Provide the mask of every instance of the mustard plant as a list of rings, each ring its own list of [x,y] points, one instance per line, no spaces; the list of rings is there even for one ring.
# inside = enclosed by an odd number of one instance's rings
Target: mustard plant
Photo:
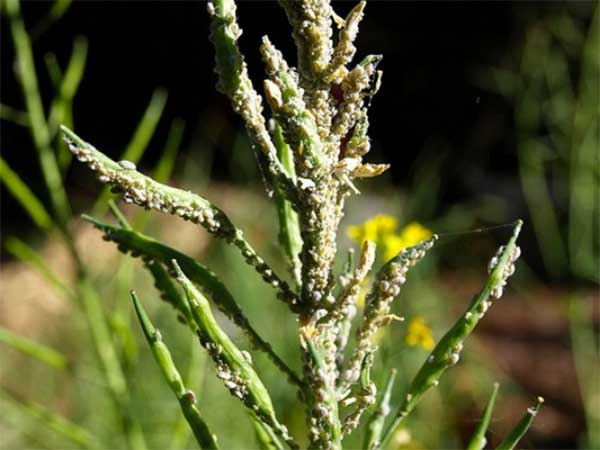
[[[365,422],[364,448],[373,450],[388,447],[397,429],[429,390],[435,388],[444,372],[459,362],[464,342],[494,302],[500,298],[520,252],[516,242],[523,222],[516,221],[510,238],[490,260],[488,280],[456,322],[431,351],[397,406],[391,404],[394,372],[379,397],[371,372],[378,352],[374,337],[378,330],[400,320],[391,310],[411,269],[426,257],[439,238],[435,234],[400,250],[376,269],[376,243],[365,239],[355,266],[351,261],[341,273],[334,272],[339,227],[347,197],[359,194],[358,181],[382,174],[390,165],[365,161],[370,149],[368,109],[381,84],[380,55],[369,55],[354,65],[355,41],[366,4],[361,0],[344,19],[337,15],[328,0],[281,0],[297,49],[297,67],[293,68],[266,35],[259,46],[265,66],[264,99],[254,88],[237,42],[241,35],[234,0],[212,0],[207,6],[216,56],[217,88],[231,100],[232,107],[243,119],[269,195],[274,198],[280,227],[279,241],[289,263],[287,277],[261,257],[226,213],[202,195],[165,185],[139,172],[130,160],[113,161],[68,128],[61,127],[70,151],[128,203],[180,217],[197,225],[236,248],[249,266],[273,289],[273,297],[284,303],[297,318],[297,335],[302,357],[302,373],[296,373],[257,332],[243,312],[243,300],[235,299],[216,274],[197,261],[133,229],[117,211],[117,226],[84,216],[123,252],[140,257],[154,278],[157,290],[174,308],[181,321],[194,333],[212,360],[216,375],[256,423],[258,441],[263,448],[297,448],[307,439],[309,449],[342,449],[344,439]],[[306,408],[306,436],[294,436],[281,420],[249,352],[240,350],[214,317],[213,308],[220,310],[247,335],[255,350],[266,353],[291,384]],[[204,419],[210,415],[183,383],[165,340],[152,324],[138,297],[132,292],[135,309],[156,360],[181,405],[182,411],[202,448],[217,448],[219,441]],[[529,427],[542,402],[540,398],[498,448],[513,448]],[[483,448],[491,411],[489,406],[469,448]],[[361,315],[356,307],[361,285],[372,271],[372,281]],[[353,323],[356,331],[352,346],[348,346]],[[263,98],[269,107],[266,115]]]

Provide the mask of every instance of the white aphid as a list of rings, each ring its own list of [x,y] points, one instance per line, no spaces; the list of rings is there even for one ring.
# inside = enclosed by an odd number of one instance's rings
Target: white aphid
[[[118,163],[121,168],[128,170],[136,170],[136,166],[133,162],[126,160],[122,160],[118,162]]]

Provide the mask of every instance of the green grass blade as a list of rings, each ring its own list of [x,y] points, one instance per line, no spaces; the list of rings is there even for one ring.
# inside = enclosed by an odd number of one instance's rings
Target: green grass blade
[[[289,366],[277,355],[269,344],[255,331],[231,294],[215,274],[192,258],[140,233],[111,225],[88,216],[84,215],[83,219],[88,221],[101,230],[108,239],[118,244],[120,250],[129,252],[158,262],[168,267],[173,259],[177,260],[179,264],[192,281],[206,291],[221,311],[239,327],[243,330],[256,348],[266,353],[276,366],[288,377],[289,381],[301,388],[304,384]]]
[[[51,347],[41,344],[29,339],[15,334],[3,327],[0,327],[0,341],[6,345],[51,367],[58,370],[65,370],[68,366],[68,362],[66,356]]]
[[[106,448],[91,432],[61,416],[51,411],[44,406],[38,403],[30,401],[21,401],[4,389],[0,389],[0,397],[2,400],[3,410],[3,414],[10,414],[11,409],[17,410],[19,414],[35,419],[41,427],[49,429],[59,435],[64,439],[74,444],[80,448]]]
[[[31,35],[33,40],[35,40],[42,36],[45,32],[67,12],[72,3],[72,0],[55,0],[52,6],[47,15],[42,18],[33,28]]]
[[[544,400],[542,397],[538,397],[535,405],[529,408],[520,421],[504,440],[496,447],[496,450],[511,450],[515,448],[518,443],[526,433],[530,427],[535,417],[538,413]]]
[[[50,110],[48,123],[52,134],[54,134],[60,124],[65,122],[65,116],[67,109],[71,107],[72,102],[82,80],[86,65],[88,48],[88,42],[86,38],[79,36],[74,39],[73,47],[70,59],[61,81],[56,98],[53,101]]]
[[[211,432],[196,406],[196,398],[194,393],[185,387],[181,376],[174,363],[170,352],[168,348],[164,343],[160,334],[154,327],[134,291],[131,291],[131,296],[133,300],[135,310],[145,336],[149,344],[160,369],[180,404],[181,409],[193,432],[199,444],[202,449],[218,449],[215,435]]]
[[[165,145],[160,158],[153,172],[152,176],[157,182],[166,183],[171,176],[175,163],[176,158],[180,148],[185,128],[185,122],[181,119],[177,118],[172,121]]]
[[[366,429],[363,448],[367,450],[377,447],[380,441],[381,435],[383,431],[385,420],[390,412],[390,402],[393,388],[397,372],[396,369],[393,369],[386,383],[385,387],[378,403],[373,413],[367,422],[365,429]]]
[[[413,380],[406,396],[396,414],[392,423],[383,434],[381,447],[385,447],[394,432],[400,424],[416,406],[427,391],[438,384],[441,376],[446,370],[458,362],[464,341],[471,333],[491,305],[493,298],[499,298],[502,294],[507,279],[514,270],[514,264],[520,253],[520,249],[515,245],[522,226],[522,221],[518,220],[515,224],[511,238],[505,246],[500,247],[498,254],[490,262],[490,273],[484,287],[472,300],[466,311],[437,344]]]
[[[17,173],[13,171],[5,161],[0,156],[0,178],[2,182],[28,214],[36,225],[41,229],[45,231],[51,228],[53,224],[52,218],[46,210],[42,203],[29,188],[25,182],[21,179]]]
[[[128,161],[137,164],[145,152],[154,133],[161,117],[167,100],[167,92],[163,89],[158,89],[154,91],[149,103],[130,141],[119,159]],[[100,195],[93,208],[94,214],[101,215],[106,212],[106,204],[111,195],[109,191],[106,187]]]
[[[576,370],[578,383],[586,418],[587,440],[581,447],[586,448],[600,448],[600,412],[597,401],[600,397],[600,385],[598,381],[600,377],[600,358],[597,335],[595,332],[593,314],[591,313],[593,298],[587,298],[574,294],[568,300],[568,313],[571,347]]]
[[[7,251],[24,263],[33,268],[59,292],[64,295],[70,298],[74,298],[74,293],[67,285],[49,266],[45,260],[38,252],[23,241],[16,237],[10,236],[4,241],[4,246]]]
[[[0,104],[0,119],[25,127],[30,127],[29,115],[25,111],[21,111],[4,104]]]
[[[44,180],[52,203],[53,209],[60,222],[64,226],[72,214],[62,181],[62,176],[54,153],[50,145],[51,141],[49,129],[45,118],[43,105],[39,90],[31,42],[24,25],[20,10],[19,0],[5,0],[5,7],[9,20],[14,47],[16,56],[19,62],[18,76],[27,107],[27,111],[29,115],[31,133],[37,152]]]
[[[485,436],[490,424],[491,418],[499,387],[499,383],[494,383],[493,390],[480,421],[468,445],[467,450],[483,450],[487,442],[487,440]]]

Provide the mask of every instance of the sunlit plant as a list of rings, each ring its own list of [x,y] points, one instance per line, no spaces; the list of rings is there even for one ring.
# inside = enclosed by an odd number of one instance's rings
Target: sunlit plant
[[[171,187],[140,173],[130,160],[113,161],[66,127],[61,127],[70,151],[128,203],[174,215],[198,225],[238,249],[242,257],[273,290],[273,296],[282,301],[297,318],[297,334],[302,353],[302,373],[296,373],[257,332],[243,312],[243,300],[238,302],[215,274],[199,262],[133,229],[116,209],[118,226],[85,216],[124,252],[142,258],[163,298],[173,306],[180,320],[195,334],[213,362],[216,375],[249,413],[259,430],[257,435],[262,448],[296,448],[307,439],[309,448],[342,449],[344,439],[365,422],[364,449],[386,448],[397,430],[428,390],[436,387],[444,371],[459,362],[464,342],[495,300],[500,298],[520,252],[516,242],[522,224],[517,220],[509,240],[490,261],[488,280],[463,314],[435,346],[420,331],[419,343],[431,351],[396,407],[390,405],[394,374],[379,397],[371,372],[377,352],[376,333],[399,318],[390,311],[410,271],[436,243],[438,237],[414,225],[398,235],[390,234],[376,268],[376,244],[368,230],[355,230],[362,248],[355,264],[351,260],[340,274],[334,272],[334,261],[338,253],[337,236],[347,197],[358,194],[357,180],[381,175],[390,165],[364,161],[370,149],[368,108],[381,83],[380,55],[370,55],[351,67],[356,48],[354,44],[366,2],[357,4],[344,20],[336,14],[328,0],[279,1],[290,23],[297,50],[297,68],[291,67],[266,35],[259,46],[267,70],[263,88],[270,118],[264,116],[263,100],[253,86],[237,42],[240,35],[234,0],[215,0],[208,5],[219,90],[229,97],[233,108],[243,119],[269,194],[275,200],[280,228],[279,243],[288,260],[288,278],[259,255],[226,213],[201,195]],[[216,307],[244,332],[255,350],[266,353],[291,384],[306,407],[306,436],[293,436],[281,419],[248,351],[240,350],[212,315]],[[185,385],[167,346],[168,336],[163,337],[146,314],[141,300],[132,292],[135,308],[150,347],[201,447],[217,449],[219,441],[204,419],[210,415]],[[512,449],[530,426],[541,404],[540,398],[498,448]],[[482,449],[491,414],[490,405],[469,447]],[[360,315],[357,306],[361,284],[372,271],[372,282]],[[334,25],[339,31],[337,40],[333,39]]]

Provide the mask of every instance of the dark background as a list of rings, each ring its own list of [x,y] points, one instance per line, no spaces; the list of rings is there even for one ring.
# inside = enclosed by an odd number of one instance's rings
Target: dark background
[[[566,8],[577,13],[585,23],[592,3],[560,2],[423,2],[373,1],[368,4],[357,42],[359,59],[369,53],[383,53],[383,86],[373,103],[371,115],[372,160],[392,162],[391,177],[394,184],[403,187],[414,177],[413,164],[417,157],[440,161],[442,167],[440,209],[488,191],[503,197],[511,204],[511,217],[526,217],[526,210],[518,186],[512,105],[500,96],[478,87],[474,75],[479,68],[510,65],[517,56],[527,28],[538,19]],[[208,111],[237,127],[242,126],[225,98],[214,89],[213,51],[207,35],[208,21],[204,1],[140,2],[80,1],[74,3],[63,18],[34,43],[38,73],[44,75],[43,55],[51,49],[64,67],[69,57],[74,36],[83,35],[89,39],[88,59],[83,81],[75,99],[74,114],[77,133],[115,158],[127,143],[155,87],[167,88],[169,99],[155,137],[141,165],[154,163],[160,152],[172,119],[180,116],[187,124],[183,152],[195,151],[190,138],[204,126]],[[240,43],[256,87],[260,87],[264,75],[258,49],[261,36],[267,33],[293,64],[295,53],[285,14],[274,1],[239,2],[240,24],[244,31]],[[3,157],[38,192],[44,192],[41,177],[31,166],[36,163],[33,149],[26,146],[30,140],[27,129],[3,122],[1,136]],[[2,32],[1,102],[20,109],[24,103],[13,73],[13,52],[8,28],[3,21]],[[10,231],[29,222],[13,199],[5,195],[2,199],[3,226]],[[226,136],[218,141],[221,147],[212,163],[212,175],[226,180],[232,179],[227,161],[233,137]],[[48,11],[50,3],[26,1],[22,8],[29,29]],[[43,98],[48,105],[54,90],[47,77],[39,76]],[[71,172],[66,184],[74,192],[85,188]],[[338,1],[335,9],[343,17],[355,3]]]

